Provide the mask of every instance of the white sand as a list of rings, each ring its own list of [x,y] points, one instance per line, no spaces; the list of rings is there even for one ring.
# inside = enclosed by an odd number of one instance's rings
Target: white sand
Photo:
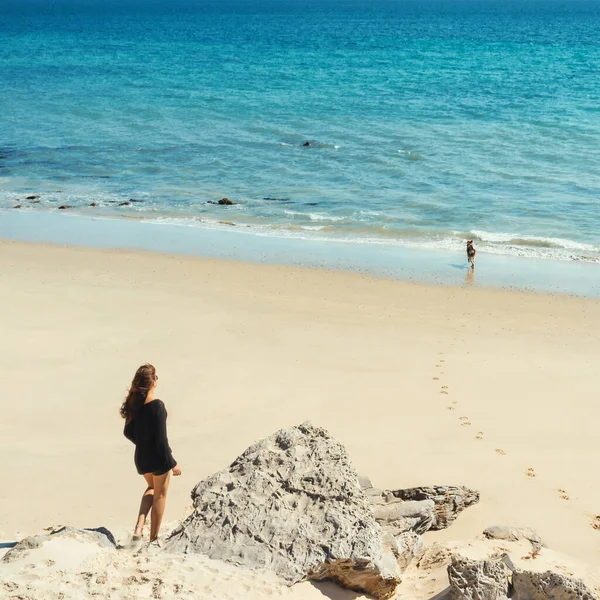
[[[375,485],[388,488],[437,483],[464,484],[481,490],[481,503],[463,514],[451,529],[427,536],[427,542],[473,538],[490,524],[514,524],[534,527],[553,549],[591,565],[600,565],[600,530],[592,529],[592,517],[600,512],[598,466],[598,357],[600,353],[600,301],[500,291],[413,285],[352,274],[128,252],[89,250],[0,242],[0,380],[2,384],[0,434],[4,484],[0,491],[0,541],[11,541],[50,525],[103,526],[113,529],[133,526],[143,484],[132,465],[133,446],[122,435],[118,408],[137,365],[151,360],[160,374],[159,394],[168,407],[170,442],[185,474],[172,482],[166,519],[177,520],[190,502],[189,490],[201,479],[228,464],[250,444],[280,428],[308,420],[325,427],[346,446],[359,472],[370,475]]]

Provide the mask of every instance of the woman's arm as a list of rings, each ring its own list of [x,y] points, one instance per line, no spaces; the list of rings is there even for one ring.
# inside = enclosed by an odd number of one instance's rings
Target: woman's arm
[[[133,420],[125,424],[124,431],[124,436],[128,439],[135,444],[136,442],[135,433],[133,424]]]
[[[178,465],[172,455],[168,440],[166,422],[167,416],[167,412],[163,402],[159,400],[154,400],[153,402],[156,406],[157,421],[156,426],[156,434],[157,453],[162,458],[167,469],[174,469]]]

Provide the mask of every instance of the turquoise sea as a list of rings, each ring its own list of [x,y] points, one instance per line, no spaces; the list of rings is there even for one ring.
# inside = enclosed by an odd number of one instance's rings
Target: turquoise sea
[[[95,216],[117,216],[190,226],[200,236],[208,229],[243,229],[252,235],[375,246],[462,252],[466,238],[473,238],[481,255],[511,255],[528,258],[600,263],[600,0],[269,0],[0,0],[0,221],[6,221],[14,213],[47,211]],[[236,203],[232,207],[210,204],[226,197]]]

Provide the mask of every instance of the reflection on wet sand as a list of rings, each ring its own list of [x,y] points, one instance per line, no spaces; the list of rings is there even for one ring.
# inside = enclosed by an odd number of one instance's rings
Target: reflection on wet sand
[[[474,275],[475,271],[474,269],[470,267],[466,269],[465,281],[465,285],[467,286],[474,285],[475,283],[475,279]]]

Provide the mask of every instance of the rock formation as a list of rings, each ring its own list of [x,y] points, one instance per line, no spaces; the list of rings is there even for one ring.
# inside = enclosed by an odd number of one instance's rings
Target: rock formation
[[[397,540],[384,534],[371,512],[370,506],[344,448],[323,429],[306,424],[281,430],[250,447],[227,468],[199,483],[192,491],[194,511],[168,538],[164,550],[173,553],[200,553],[245,567],[272,570],[290,585],[305,579],[333,579],[343,586],[382,599],[391,597],[400,581],[400,569],[396,556],[415,552],[414,537]]]
[[[451,600],[507,600],[509,592],[509,577],[512,572],[503,560],[489,560],[477,561],[453,554],[451,563],[448,567],[448,574],[451,590]]]
[[[483,535],[488,539],[496,539],[508,541],[515,541],[526,540],[531,543],[534,551],[539,551],[545,545],[536,531],[530,528],[524,527],[492,526],[484,530]]]
[[[434,518],[431,528],[433,530],[438,530],[447,528],[454,522],[459,514],[468,507],[478,502],[480,498],[480,494],[476,491],[463,486],[457,486],[437,485],[439,486],[420,487],[395,490],[386,493],[391,494],[395,497],[407,501],[416,501],[431,500],[435,503]]]
[[[92,529],[79,529],[71,527],[63,527],[49,533],[49,534],[27,537],[19,542],[4,555],[3,562],[11,562],[19,559],[25,554],[34,549],[41,547],[45,542],[58,537],[66,537],[94,543],[102,547],[107,548],[115,549],[116,545],[115,540],[111,532],[103,527]]]
[[[449,527],[463,510],[479,501],[479,493],[463,486],[438,486],[411,488],[394,490],[382,490],[374,488],[369,478],[361,476],[360,480],[361,486],[371,501],[373,510],[377,520],[384,527],[389,526],[395,528],[399,532],[412,530],[422,534],[430,529],[437,530]]]
[[[526,571],[520,572],[516,571],[512,577],[513,593],[512,600],[596,600],[596,596],[588,589],[582,581],[553,572],[535,573]]]
[[[495,560],[473,560],[457,555],[452,555],[452,563],[448,567],[448,575],[451,589],[450,600],[505,600],[509,598],[513,600],[598,600],[592,591],[580,580],[550,571],[539,573],[517,570],[506,553],[502,558]]]

